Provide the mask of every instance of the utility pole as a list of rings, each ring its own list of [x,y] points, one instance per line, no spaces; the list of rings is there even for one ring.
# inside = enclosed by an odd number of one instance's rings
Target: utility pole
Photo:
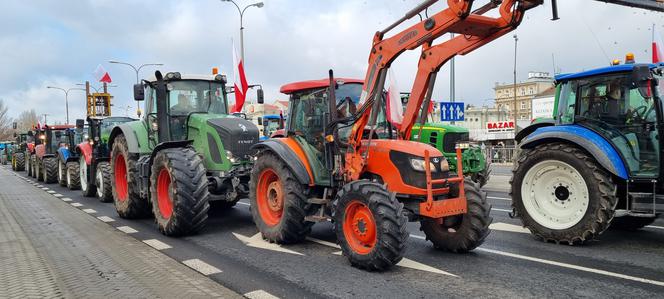
[[[517,94],[517,79],[516,75],[517,59],[517,46],[518,38],[516,34],[513,35],[514,41],[514,61],[513,76],[513,80],[514,86],[513,84],[514,102],[514,130],[515,138],[518,131],[518,127],[517,123],[518,117]]]
[[[453,104],[455,101],[455,59],[453,56],[450,61],[450,100]],[[451,39],[454,39],[455,35],[454,33],[451,33]],[[451,124],[454,125],[456,121],[451,121]]]

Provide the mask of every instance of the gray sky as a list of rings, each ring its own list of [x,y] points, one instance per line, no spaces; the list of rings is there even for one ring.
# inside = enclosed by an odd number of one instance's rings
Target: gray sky
[[[39,114],[49,113],[49,122],[65,120],[64,93],[45,86],[72,87],[87,80],[94,81],[92,73],[98,64],[102,64],[113,77],[114,115],[125,115],[125,107],[131,105],[130,115],[135,109],[131,86],[135,81],[135,73],[129,67],[106,63],[112,59],[138,64],[155,62],[164,63],[163,71],[176,71],[192,73],[208,73],[215,66],[232,78],[232,38],[239,49],[239,15],[234,5],[216,0],[141,0],[65,0],[59,1],[33,0],[28,1],[4,1],[0,6],[0,96],[10,107],[10,115],[17,116],[22,110],[35,108]],[[279,93],[279,87],[287,82],[324,78],[331,67],[338,76],[363,78],[373,34],[398,18],[421,1],[407,0],[375,1],[303,1],[265,0],[264,8],[250,7],[245,14],[245,64],[249,83],[263,83],[267,102],[286,98]],[[528,71],[553,71],[553,54],[557,71],[572,72],[606,65],[613,58],[624,59],[624,53],[634,52],[638,61],[649,62],[653,23],[660,33],[664,32],[664,14],[606,4],[590,0],[560,0],[559,4],[560,20],[552,22],[549,3],[530,11],[515,33],[519,36],[518,51],[518,80],[525,79]],[[456,60],[456,83],[457,100],[473,104],[492,103],[494,82],[512,82],[514,40],[510,34]],[[401,56],[393,65],[401,90],[408,91],[415,75],[419,49]],[[449,71],[445,66],[439,74],[434,96],[435,101],[449,100]],[[83,92],[72,91],[70,95],[70,119],[83,118],[85,109]],[[445,7],[446,0],[428,10],[433,13]],[[146,77],[155,70],[146,68],[140,77]],[[253,1],[237,0],[242,7]],[[413,18],[407,25],[419,21]],[[476,6],[487,2],[478,0]]]

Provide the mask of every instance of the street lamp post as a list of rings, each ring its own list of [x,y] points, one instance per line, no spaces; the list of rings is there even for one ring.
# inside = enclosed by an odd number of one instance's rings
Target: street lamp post
[[[99,88],[95,87],[91,85],[89,86],[94,89],[98,94],[99,92]],[[106,85],[107,88],[116,87],[118,86],[116,85]],[[80,86],[84,86],[87,84],[82,83],[78,83],[75,85]]]
[[[142,68],[148,66],[163,66],[163,64],[161,63],[151,63],[143,64],[138,67],[137,67],[132,64],[125,62],[110,60],[109,63],[126,65],[130,67],[135,71],[136,75],[136,83],[139,84],[140,80],[139,73]],[[139,118],[141,115],[140,107],[138,102],[136,103],[137,107],[137,114]]]
[[[517,114],[518,110],[517,105],[517,80],[516,76],[517,56],[517,48],[518,38],[516,34],[513,35],[514,41],[514,59],[513,78],[514,82],[513,80],[514,86],[513,84],[514,102],[514,121],[515,129],[514,127],[515,136],[516,138],[516,133],[518,133],[518,127],[517,122],[518,118]]]
[[[259,2],[248,5],[241,9],[240,8],[234,0],[221,0],[219,1],[226,2],[230,2],[235,5],[240,15],[240,36],[241,58],[244,64],[246,67],[246,62],[244,58],[244,54],[243,35],[243,15],[246,10],[250,7],[254,6],[258,8],[262,8],[265,4],[263,2]]]
[[[58,87],[51,86],[47,86],[48,89],[55,89],[63,91],[65,94],[66,113],[66,124],[69,124],[69,120],[68,103],[68,93],[73,90],[80,90],[85,91],[85,89],[79,88],[72,88],[66,89]]]

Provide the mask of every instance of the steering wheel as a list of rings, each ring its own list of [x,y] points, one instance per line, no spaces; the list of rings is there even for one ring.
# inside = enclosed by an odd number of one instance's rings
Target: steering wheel
[[[646,106],[640,106],[631,111],[631,112],[629,115],[629,119],[631,120],[635,119],[640,121],[644,119],[646,115],[645,115],[647,111],[648,107]]]

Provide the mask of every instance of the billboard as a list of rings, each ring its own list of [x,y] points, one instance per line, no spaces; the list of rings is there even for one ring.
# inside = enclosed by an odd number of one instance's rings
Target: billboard
[[[553,117],[554,103],[555,98],[552,96],[550,97],[534,98],[532,101],[532,109],[531,111],[533,119],[538,118],[549,118]]]

